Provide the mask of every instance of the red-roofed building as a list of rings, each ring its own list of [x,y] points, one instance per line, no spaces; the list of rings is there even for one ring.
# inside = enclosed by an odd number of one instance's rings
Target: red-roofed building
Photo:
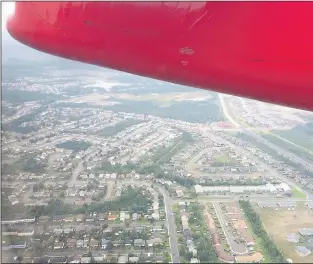
[[[119,217],[116,215],[108,215],[108,221],[113,221],[117,219]]]

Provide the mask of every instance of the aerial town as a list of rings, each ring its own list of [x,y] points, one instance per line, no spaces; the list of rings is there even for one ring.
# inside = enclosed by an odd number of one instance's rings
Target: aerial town
[[[313,113],[276,106],[242,98],[202,91],[94,67],[85,69],[54,65],[33,65],[35,70],[28,71],[14,60],[4,68],[2,107],[2,176],[1,199],[2,263],[241,263],[313,263]]]

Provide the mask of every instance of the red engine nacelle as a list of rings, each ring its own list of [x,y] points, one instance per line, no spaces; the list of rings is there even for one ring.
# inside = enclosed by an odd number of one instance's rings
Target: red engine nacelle
[[[8,20],[7,29],[15,39],[33,48],[62,57],[115,69],[153,78],[200,88],[247,97],[313,111],[313,2],[17,2],[14,15]]]

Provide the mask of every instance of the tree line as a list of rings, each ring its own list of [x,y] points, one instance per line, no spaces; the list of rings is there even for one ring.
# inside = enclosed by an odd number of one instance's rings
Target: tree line
[[[270,259],[271,264],[272,263],[287,263],[281,252],[266,232],[264,228],[261,220],[259,215],[256,213],[251,204],[249,201],[240,200],[239,203],[250,223],[252,227],[253,233],[260,239],[262,247],[265,252],[263,252],[263,255],[267,255]]]

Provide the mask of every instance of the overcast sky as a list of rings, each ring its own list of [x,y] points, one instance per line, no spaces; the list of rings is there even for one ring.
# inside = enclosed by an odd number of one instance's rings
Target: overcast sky
[[[14,4],[15,6],[14,2],[2,2],[2,30],[6,28],[5,27],[6,21],[10,14],[12,14],[14,11]]]
[[[6,61],[13,58],[23,60],[29,60],[34,61],[34,60],[38,61],[55,59],[56,57],[47,54],[36,50],[18,42],[10,36],[6,29],[6,20],[14,11],[15,2],[2,2],[2,45],[2,62]]]

